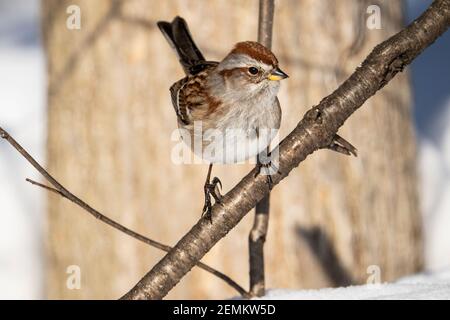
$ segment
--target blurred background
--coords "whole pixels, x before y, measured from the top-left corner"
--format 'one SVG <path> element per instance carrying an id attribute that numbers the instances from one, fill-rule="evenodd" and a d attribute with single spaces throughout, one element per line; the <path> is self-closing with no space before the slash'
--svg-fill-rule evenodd
<path id="1" fill-rule="evenodd" d="M 186 18 L 197 43 L 207 58 L 218 60 L 238 41 L 256 39 L 258 5 L 257 1 L 109 1 L 0 0 L 0 124 L 69 189 L 97 209 L 127 226 L 165 244 L 174 244 L 197 221 L 201 212 L 206 165 L 176 165 L 170 160 L 173 143 L 170 138 L 176 123 L 167 88 L 183 75 L 176 58 L 155 26 L 157 20 L 170 20 L 177 14 Z M 450 74 L 450 36 L 448 32 L 360 109 L 339 132 L 359 149 L 359 158 L 349 158 L 326 151 L 317 152 L 301 164 L 272 194 L 270 229 L 266 244 L 267 286 L 271 288 L 316 288 L 365 283 L 371 265 L 380 267 L 382 281 L 390 281 L 407 274 L 450 268 Z M 117 298 L 134 285 L 162 256 L 161 252 L 138 243 L 100 223 L 69 202 L 26 183 L 24 178 L 41 179 L 28 163 L 6 143 L 0 143 L 0 299 Z M 294 127 L 304 112 L 337 87 L 355 68 L 375 45 L 395 33 L 425 10 L 431 0 L 385 1 L 280 0 L 276 2 L 273 50 L 290 79 L 282 84 L 280 99 L 283 109 L 281 139 Z M 229 275 L 246 288 L 248 281 L 247 237 L 252 223 L 251 213 L 205 257 L 204 261 Z M 227 298 L 236 293 L 207 273 L 195 269 L 170 293 L 169 298 Z M 213 173 L 221 178 L 226 192 L 250 169 L 249 165 L 217 166 Z M 376 4 L 381 8 L 381 29 L 366 28 L 367 6 Z M 81 28 L 73 30 L 66 27 L 68 5 L 78 5 L 81 10 Z M 67 267 L 79 265 L 82 277 L 81 289 L 67 289 Z"/>

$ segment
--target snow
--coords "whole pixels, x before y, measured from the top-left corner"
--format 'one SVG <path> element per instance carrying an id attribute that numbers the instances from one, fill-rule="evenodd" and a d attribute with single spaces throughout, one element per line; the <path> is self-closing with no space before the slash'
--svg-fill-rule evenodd
<path id="1" fill-rule="evenodd" d="M 430 274 L 422 274 L 406 277 L 392 283 L 370 284 L 337 288 L 330 288 L 314 290 L 297 290 L 275 289 L 268 290 L 267 295 L 258 299 L 271 300 L 367 300 L 371 299 L 378 300 L 397 300 L 401 299 L 406 300 L 450 299 L 450 269 Z"/>
<path id="2" fill-rule="evenodd" d="M 428 270 L 438 270 L 450 265 L 450 234 L 449 230 L 450 222 L 450 125 L 450 99 L 448 99 L 445 110 L 440 118 L 435 123 L 434 131 L 439 132 L 435 139 L 430 139 L 423 136 L 420 141 L 419 164 L 421 181 L 422 209 L 424 216 L 425 254 L 426 266 Z"/>
<path id="3" fill-rule="evenodd" d="M 0 0 L 0 125 L 20 142 L 40 161 L 44 160 L 45 124 L 44 102 L 45 98 L 44 57 L 41 49 L 37 44 L 37 1 L 17 1 L 17 10 L 13 10 L 7 2 Z M 24 181 L 25 177 L 38 178 L 36 172 L 7 143 L 0 143 L 0 211 L 2 222 L 0 226 L 0 299 L 34 299 L 42 297 L 43 271 L 42 273 L 43 249 L 42 234 L 43 194 Z"/>

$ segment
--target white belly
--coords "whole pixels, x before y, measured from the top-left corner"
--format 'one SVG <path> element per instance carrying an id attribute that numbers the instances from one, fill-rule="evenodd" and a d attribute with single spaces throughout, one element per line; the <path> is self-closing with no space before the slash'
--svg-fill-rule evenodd
<path id="1" fill-rule="evenodd" d="M 271 99 L 252 101 L 253 105 L 236 103 L 231 106 L 228 112 L 217 121 L 213 122 L 210 120 L 204 126 L 211 129 L 203 130 L 203 125 L 202 121 L 196 121 L 187 128 L 190 135 L 187 139 L 183 139 L 190 147 L 196 156 L 209 163 L 220 164 L 225 164 L 242 163 L 249 159 L 254 157 L 266 149 L 277 134 L 280 125 L 281 115 L 281 111 L 276 97 Z"/>
<path id="2" fill-rule="evenodd" d="M 221 135 L 219 131 L 211 132 L 206 131 L 202 139 L 210 144 L 205 144 L 204 150 L 194 150 L 195 153 L 208 163 L 232 164 L 245 162 L 247 159 L 256 157 L 260 153 L 266 150 L 270 143 L 276 135 L 278 131 L 277 129 L 260 129 L 257 134 L 256 130 L 234 130 L 232 129 Z"/>

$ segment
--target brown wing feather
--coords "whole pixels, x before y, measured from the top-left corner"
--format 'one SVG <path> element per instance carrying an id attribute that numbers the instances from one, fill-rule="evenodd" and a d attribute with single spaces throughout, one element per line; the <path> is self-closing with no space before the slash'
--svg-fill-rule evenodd
<path id="1" fill-rule="evenodd" d="M 187 113 L 186 103 L 184 99 L 184 95 L 180 94 L 182 89 L 188 81 L 188 77 L 186 77 L 174 83 L 170 88 L 171 98 L 173 106 L 177 115 L 178 120 L 184 124 L 189 124 Z"/>
<path id="2" fill-rule="evenodd" d="M 215 109 L 219 103 L 214 98 L 210 97 L 205 89 L 205 82 L 208 75 L 218 64 L 212 64 L 207 66 L 204 70 L 195 75 L 186 77 L 173 84 L 170 89 L 172 101 L 175 110 L 179 121 L 183 124 L 186 125 L 190 124 L 197 120 L 201 120 Z"/>

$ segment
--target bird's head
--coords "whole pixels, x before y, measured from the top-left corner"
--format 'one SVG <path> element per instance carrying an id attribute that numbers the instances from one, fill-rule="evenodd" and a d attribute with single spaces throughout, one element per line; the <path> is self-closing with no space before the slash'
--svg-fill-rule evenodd
<path id="1" fill-rule="evenodd" d="M 228 94 L 238 95 L 243 98 L 254 98 L 255 95 L 265 94 L 275 97 L 278 91 L 280 80 L 287 78 L 289 76 L 279 68 L 277 59 L 271 51 L 259 43 L 250 41 L 238 42 L 228 55 L 219 64 L 216 70 L 218 77 L 218 81 L 223 81 L 224 87 Z"/>

